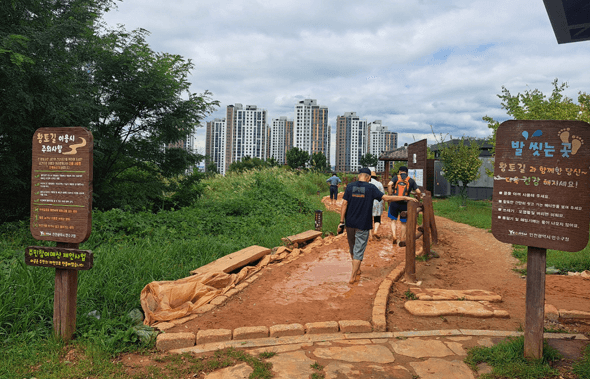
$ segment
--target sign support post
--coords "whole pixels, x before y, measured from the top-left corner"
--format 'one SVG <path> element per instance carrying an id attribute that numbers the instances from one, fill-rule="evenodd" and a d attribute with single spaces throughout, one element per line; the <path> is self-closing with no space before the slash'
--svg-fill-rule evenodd
<path id="1" fill-rule="evenodd" d="M 76 322 L 78 271 L 69 269 L 55 268 L 55 275 L 54 306 L 53 326 L 55 336 L 66 340 L 70 340 L 75 332 Z M 57 248 L 67 248 L 78 249 L 79 244 L 57 243 Z"/>
<path id="2" fill-rule="evenodd" d="M 526 303 L 526 312 L 524 338 L 524 354 L 526 358 L 541 359 L 543 354 L 544 307 L 545 293 L 546 249 L 529 246 L 527 253 Z"/>

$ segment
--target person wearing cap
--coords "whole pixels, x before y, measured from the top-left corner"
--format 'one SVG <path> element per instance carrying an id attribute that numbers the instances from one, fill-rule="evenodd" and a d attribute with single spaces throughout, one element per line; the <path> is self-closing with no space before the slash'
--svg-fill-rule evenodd
<path id="1" fill-rule="evenodd" d="M 391 241 L 395 244 L 405 240 L 407 218 L 401 218 L 401 212 L 407 212 L 407 201 L 398 201 L 389 204 L 388 216 L 392 221 L 391 225 L 393 240 Z M 388 193 L 399 196 L 409 196 L 412 191 L 415 191 L 419 198 L 420 192 L 415 181 L 410 177 L 408 177 L 408 168 L 405 166 L 401 166 L 398 171 L 398 175 L 394 175 L 388 185 Z M 400 236 L 396 234 L 398 218 L 399 215 L 400 229 Z"/>
<path id="2" fill-rule="evenodd" d="M 344 193 L 339 229 L 346 227 L 347 238 L 348 242 L 350 255 L 352 260 L 352 271 L 349 283 L 352 284 L 358 279 L 360 280 L 360 269 L 373 221 L 372 218 L 373 200 L 400 201 L 417 201 L 416 199 L 405 196 L 393 196 L 385 195 L 369 182 L 371 178 L 371 171 L 367 168 L 362 168 L 359 170 L 358 181 L 349 184 Z"/>
<path id="3" fill-rule="evenodd" d="M 384 208 L 384 204 L 383 200 L 379 201 L 380 200 L 374 200 L 372 213 L 373 219 L 373 223 L 372 236 L 378 237 L 378 232 L 381 221 L 381 217 Z M 382 183 L 377 180 L 377 175 L 375 171 L 371 169 L 371 178 L 370 183 L 376 186 L 378 190 L 384 193 L 384 188 Z"/>
<path id="4" fill-rule="evenodd" d="M 338 188 L 341 182 L 341 179 L 337 176 L 335 172 L 332 172 L 332 177 L 328 178 L 326 182 L 331 184 L 330 185 L 330 195 L 331 203 L 333 206 L 337 199 L 338 193 Z"/>

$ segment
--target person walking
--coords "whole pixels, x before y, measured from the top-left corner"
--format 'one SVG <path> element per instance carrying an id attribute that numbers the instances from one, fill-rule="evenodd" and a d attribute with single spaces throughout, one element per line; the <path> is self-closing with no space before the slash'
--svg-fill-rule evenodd
<path id="1" fill-rule="evenodd" d="M 378 232 L 381 221 L 381 216 L 383 212 L 384 206 L 384 201 L 382 200 L 380 201 L 375 199 L 373 203 L 373 211 L 372 209 L 373 223 L 372 236 L 378 239 Z M 370 183 L 376 186 L 378 190 L 384 193 L 384 189 L 383 185 L 378 179 L 376 172 L 373 170 L 371 170 L 371 178 Z"/>
<path id="2" fill-rule="evenodd" d="M 395 244 L 405 240 L 407 218 L 401 218 L 401 212 L 407 212 L 407 201 L 397 201 L 389 204 L 388 216 L 392 221 L 391 225 L 392 233 L 392 243 Z M 388 193 L 392 195 L 408 197 L 413 190 L 419 199 L 420 193 L 421 193 L 415 181 L 408 176 L 408 168 L 405 166 L 401 166 L 398 171 L 398 175 L 392 177 L 392 179 L 388 184 Z M 396 234 L 398 223 L 400 224 L 400 231 L 399 235 Z"/>
<path id="3" fill-rule="evenodd" d="M 368 240 L 370 230 L 372 229 L 372 209 L 374 200 L 399 201 L 417 201 L 416 199 L 405 196 L 393 196 L 385 195 L 369 182 L 371 178 L 371 171 L 367 168 L 361 168 L 359 171 L 358 180 L 348 185 L 344 193 L 339 229 L 346 227 L 347 237 L 352 264 L 352 271 L 349 283 L 353 284 L 357 279 L 360 280 L 360 268 Z"/>
<path id="4" fill-rule="evenodd" d="M 326 182 L 331 184 L 330 185 L 330 195 L 331 205 L 334 205 L 337 199 L 338 193 L 338 188 L 341 182 L 340 178 L 337 176 L 335 172 L 332 172 L 332 177 L 328 178 Z"/>

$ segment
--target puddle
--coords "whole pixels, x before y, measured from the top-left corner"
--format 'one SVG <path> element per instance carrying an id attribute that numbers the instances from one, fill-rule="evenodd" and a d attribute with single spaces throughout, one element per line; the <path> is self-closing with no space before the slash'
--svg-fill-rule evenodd
<path id="1" fill-rule="evenodd" d="M 351 290 L 348 281 L 350 277 L 351 265 L 350 256 L 348 252 L 340 249 L 335 249 L 330 251 L 313 261 L 304 264 L 281 283 L 274 285 L 270 291 L 269 296 L 273 298 L 275 303 L 285 305 L 300 301 L 327 300 L 339 295 L 343 295 Z"/>

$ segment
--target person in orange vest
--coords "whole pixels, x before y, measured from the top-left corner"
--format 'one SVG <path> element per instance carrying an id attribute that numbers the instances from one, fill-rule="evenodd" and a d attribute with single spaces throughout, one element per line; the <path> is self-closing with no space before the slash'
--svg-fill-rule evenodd
<path id="1" fill-rule="evenodd" d="M 421 194 L 415 181 L 408 176 L 408 168 L 405 166 L 401 166 L 398 171 L 398 175 L 392 177 L 392 179 L 388 184 L 388 194 L 396 196 L 409 196 L 411 192 L 415 191 L 418 197 Z M 407 201 L 397 201 L 389 204 L 388 216 L 392 221 L 391 225 L 392 233 L 392 242 L 395 244 L 405 240 L 406 230 L 406 218 L 401 218 L 401 212 L 407 211 Z M 398 216 L 401 225 L 400 230 L 400 235 L 398 236 L 396 232 L 398 221 Z"/>

